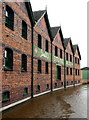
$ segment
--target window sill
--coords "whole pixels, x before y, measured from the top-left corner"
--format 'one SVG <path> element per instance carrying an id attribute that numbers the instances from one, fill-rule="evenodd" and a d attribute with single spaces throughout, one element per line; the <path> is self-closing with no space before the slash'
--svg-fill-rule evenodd
<path id="1" fill-rule="evenodd" d="M 6 22 L 5 25 L 5 26 L 11 30 L 14 31 L 14 29 L 10 27 Z"/>
<path id="2" fill-rule="evenodd" d="M 2 100 L 2 103 L 9 102 L 11 100 L 9 99 L 4 99 L 6 100 Z"/>
<path id="3" fill-rule="evenodd" d="M 5 66 L 4 69 L 4 71 L 12 71 L 14 70 Z"/>
<path id="4" fill-rule="evenodd" d="M 25 70 L 21 70 L 21 72 L 28 72 Z"/>
<path id="5" fill-rule="evenodd" d="M 27 96 L 29 94 L 27 93 L 28 94 L 23 94 L 23 96 Z"/>

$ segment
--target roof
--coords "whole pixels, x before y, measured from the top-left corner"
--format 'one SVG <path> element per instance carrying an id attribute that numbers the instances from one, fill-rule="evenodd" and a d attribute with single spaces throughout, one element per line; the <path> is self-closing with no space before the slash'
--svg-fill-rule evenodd
<path id="1" fill-rule="evenodd" d="M 55 38 L 56 35 L 59 30 L 59 32 L 60 34 L 63 47 L 64 47 L 63 38 L 62 29 L 61 31 L 61 26 L 56 26 L 58 27 L 51 27 L 51 30 L 53 38 Z"/>
<path id="2" fill-rule="evenodd" d="M 74 52 L 73 49 L 71 38 L 65 38 L 63 39 L 64 47 L 65 51 L 68 44 L 69 41 L 71 45 L 72 52 Z"/>
<path id="3" fill-rule="evenodd" d="M 74 53 L 75 53 L 78 45 L 73 45 Z"/>
<path id="4" fill-rule="evenodd" d="M 51 30 L 49 21 L 48 17 L 47 10 L 38 10 L 40 11 L 35 11 L 33 12 L 34 18 L 36 22 L 43 16 L 44 16 L 47 27 L 48 31 L 48 33 L 52 41 L 53 41 L 53 38 Z"/>
<path id="5" fill-rule="evenodd" d="M 60 26 L 56 27 L 51 27 L 51 32 L 52 30 L 53 39 L 55 37 L 57 33 L 60 28 Z"/>
<path id="6" fill-rule="evenodd" d="M 64 42 L 64 47 L 66 48 L 68 44 L 69 41 L 70 43 L 71 38 L 65 38 L 63 42 Z"/>
<path id="7" fill-rule="evenodd" d="M 34 11 L 33 13 L 35 21 L 38 21 L 41 17 L 46 11 L 47 10 L 41 10 L 37 11 Z"/>
<path id="8" fill-rule="evenodd" d="M 89 67 L 85 67 L 80 70 L 89 70 Z"/>
<path id="9" fill-rule="evenodd" d="M 30 2 L 25 2 L 25 3 L 27 10 L 29 18 L 31 21 L 32 26 L 34 26 L 34 18 L 31 5 Z"/>
<path id="10" fill-rule="evenodd" d="M 81 60 L 81 56 L 79 48 L 77 44 L 75 45 L 73 45 L 73 50 L 75 55 L 76 49 L 78 50 L 78 53 Z"/>

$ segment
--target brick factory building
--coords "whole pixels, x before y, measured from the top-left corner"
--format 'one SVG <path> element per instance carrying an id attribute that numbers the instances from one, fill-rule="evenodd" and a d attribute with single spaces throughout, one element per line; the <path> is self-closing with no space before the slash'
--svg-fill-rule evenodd
<path id="1" fill-rule="evenodd" d="M 61 27 L 50 27 L 50 23 L 48 17 L 47 10 L 38 11 L 32 12 L 32 10 L 30 2 L 2 2 L 0 5 L 2 9 L 2 39 L 0 43 L 1 50 L 2 50 L 0 62 L 2 63 L 1 74 L 2 72 L 2 104 L 3 110 L 20 103 L 38 95 L 52 91 L 62 87 L 66 88 L 66 87 L 71 85 L 74 86 L 77 84 L 81 83 L 80 64 L 81 57 L 78 45 L 72 45 L 72 43 L 71 38 L 66 38 L 64 39 Z"/>

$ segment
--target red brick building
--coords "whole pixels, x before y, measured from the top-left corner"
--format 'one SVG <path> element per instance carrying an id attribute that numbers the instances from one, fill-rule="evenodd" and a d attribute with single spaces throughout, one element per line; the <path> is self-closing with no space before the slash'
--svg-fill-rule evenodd
<path id="1" fill-rule="evenodd" d="M 6 2 L 2 2 L 2 43 L 0 43 L 2 48 L 2 56 L 3 54 L 2 63 L 2 86 L 3 100 L 3 104 L 1 105 L 5 106 L 23 99 L 29 97 L 31 93 L 31 64 L 32 46 L 31 42 L 32 36 L 32 29 L 33 23 L 31 13 L 32 15 L 31 7 L 30 3 L 22 3 Z"/>
<path id="2" fill-rule="evenodd" d="M 63 36 L 62 32 L 61 27 L 52 27 L 51 29 L 53 37 L 52 48 L 52 66 L 53 70 L 52 68 L 52 74 L 53 86 L 54 90 L 56 88 L 62 87 L 64 84 L 64 49 Z"/>
<path id="3" fill-rule="evenodd" d="M 34 94 L 38 94 L 38 93 L 47 91 L 51 89 L 51 44 L 52 38 L 51 40 L 52 36 L 51 38 L 52 34 L 51 36 L 50 26 L 48 18 L 47 11 L 45 10 L 43 11 L 37 11 L 33 12 L 34 17 L 35 21 L 34 30 L 34 53 L 33 58 L 34 70 L 33 75 L 34 73 L 33 77 L 34 75 L 33 85 L 34 83 L 33 87 L 34 85 Z"/>
<path id="4" fill-rule="evenodd" d="M 46 93 L 52 91 L 57 88 L 64 87 L 71 85 L 75 85 L 75 83 L 80 83 L 80 63 L 81 57 L 78 46 L 72 46 L 72 43 L 70 38 L 68 39 L 64 39 L 63 36 L 62 32 L 61 27 L 50 27 L 50 24 L 46 10 L 40 11 L 32 12 L 31 5 L 28 1 L 23 3 L 19 2 L 2 2 L 0 5 L 2 9 L 2 38 L 0 42 L 1 52 L 0 57 L 2 80 L 2 104 L 3 110 L 13 106 L 29 99 L 33 97 L 42 93 Z M 75 75 L 76 72 L 78 75 Z M 77 68 L 77 72 L 76 71 Z"/>
<path id="5" fill-rule="evenodd" d="M 73 45 L 74 55 L 74 79 L 73 77 L 74 81 L 75 84 L 82 82 L 79 80 L 81 80 L 81 76 L 80 63 L 81 57 L 78 45 Z"/>

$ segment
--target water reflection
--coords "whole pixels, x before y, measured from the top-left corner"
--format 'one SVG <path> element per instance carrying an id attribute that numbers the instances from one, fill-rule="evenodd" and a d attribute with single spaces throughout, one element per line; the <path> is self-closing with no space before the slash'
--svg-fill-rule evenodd
<path id="1" fill-rule="evenodd" d="M 82 85 L 84 86 L 78 86 L 74 88 L 69 88 L 65 90 L 62 90 L 56 91 L 52 93 L 47 94 L 43 96 L 38 97 L 30 100 L 24 103 L 14 107 L 4 112 L 3 113 L 3 118 L 87 118 L 87 85 Z"/>

